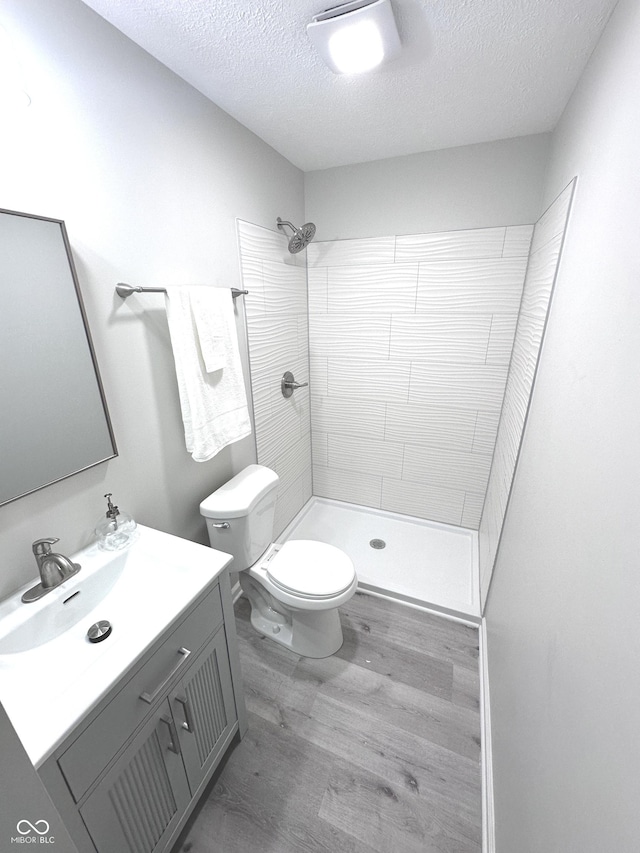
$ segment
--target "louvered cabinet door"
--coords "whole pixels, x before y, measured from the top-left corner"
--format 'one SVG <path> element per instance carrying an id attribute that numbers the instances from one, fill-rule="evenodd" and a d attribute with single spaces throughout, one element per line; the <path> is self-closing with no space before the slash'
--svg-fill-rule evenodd
<path id="1" fill-rule="evenodd" d="M 169 705 L 166 699 L 82 806 L 80 812 L 99 853 L 150 853 L 161 850 L 181 818 L 191 797 L 183 765 L 175 723 L 171 717 Z"/>
<path id="2" fill-rule="evenodd" d="M 210 769 L 216 762 L 225 746 L 237 719 L 225 632 L 222 627 L 203 650 L 177 687 L 170 695 L 170 703 L 178 731 L 182 755 L 193 795 Z"/>

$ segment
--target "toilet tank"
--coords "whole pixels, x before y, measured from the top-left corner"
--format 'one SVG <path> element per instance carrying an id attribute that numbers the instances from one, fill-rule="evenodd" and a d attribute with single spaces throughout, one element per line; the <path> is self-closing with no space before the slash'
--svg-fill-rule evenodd
<path id="1" fill-rule="evenodd" d="M 205 518 L 211 547 L 234 556 L 234 562 L 230 567 L 232 571 L 242 571 L 255 563 L 272 542 L 275 507 L 279 477 L 275 472 L 264 466 L 254 464 L 247 467 L 201 502 L 200 513 Z"/>

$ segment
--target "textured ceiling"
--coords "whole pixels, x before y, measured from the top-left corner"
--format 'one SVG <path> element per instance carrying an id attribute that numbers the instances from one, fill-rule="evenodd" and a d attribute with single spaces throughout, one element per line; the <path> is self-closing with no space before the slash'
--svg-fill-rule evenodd
<path id="1" fill-rule="evenodd" d="M 554 127 L 617 0 L 392 0 L 403 44 L 402 57 L 367 76 L 336 76 L 323 64 L 308 39 L 305 27 L 313 15 L 338 3 L 333 0 L 83 0 L 89 6 L 304 171 L 548 131 Z"/>

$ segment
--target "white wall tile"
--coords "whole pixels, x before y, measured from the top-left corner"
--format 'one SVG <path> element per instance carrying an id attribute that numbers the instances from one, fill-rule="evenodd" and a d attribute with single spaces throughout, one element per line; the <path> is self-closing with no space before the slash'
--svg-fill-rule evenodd
<path id="1" fill-rule="evenodd" d="M 324 266 L 338 266 L 356 264 L 394 264 L 395 245 L 396 237 L 380 237 L 376 238 L 341 240 L 326 242 L 312 242 L 307 249 L 307 261 L 309 267 Z"/>
<path id="2" fill-rule="evenodd" d="M 264 293 L 265 309 L 266 313 L 276 313 L 288 315 L 297 314 L 307 314 L 306 272 L 304 268 L 293 266 L 288 266 L 280 262 L 264 261 L 263 266 Z"/>
<path id="3" fill-rule="evenodd" d="M 396 262 L 422 260 L 476 258 L 501 258 L 506 230 L 504 227 L 493 228 L 465 230 L 402 236 L 396 237 Z"/>
<path id="4" fill-rule="evenodd" d="M 438 314 L 394 315 L 391 327 L 391 335 L 389 357 L 397 360 L 465 362 L 485 363 L 491 323 L 491 315 Z"/>
<path id="5" fill-rule="evenodd" d="M 374 364 L 370 359 L 353 358 L 349 359 L 328 358 L 328 371 L 327 392 L 328 396 L 359 398 L 367 400 L 407 401 L 409 389 L 410 362 L 376 360 Z"/>
<path id="6" fill-rule="evenodd" d="M 407 264 L 361 265 L 334 267 L 328 268 L 328 311 L 341 316 L 377 313 L 385 314 L 415 311 L 418 270 L 418 263 Z"/>
<path id="7" fill-rule="evenodd" d="M 335 398 L 326 396 L 312 395 L 311 405 L 314 434 L 316 430 L 334 433 L 345 433 L 352 436 L 360 435 L 381 440 L 385 439 L 385 413 L 386 407 L 384 402 L 358 399 L 350 399 L 346 397 Z"/>
<path id="8" fill-rule="evenodd" d="M 310 268 L 307 271 L 308 295 L 308 308 L 310 316 L 327 313 L 328 309 L 328 295 L 327 286 L 328 268 L 324 267 Z"/>
<path id="9" fill-rule="evenodd" d="M 381 503 L 382 477 L 374 474 L 360 474 L 315 466 L 313 473 L 313 493 L 318 496 L 332 498 L 375 508 L 380 508 Z"/>
<path id="10" fill-rule="evenodd" d="M 365 473 L 374 472 L 382 476 L 401 477 L 402 473 L 404 446 L 399 443 L 380 441 L 362 436 L 351 436 L 328 433 L 328 468 L 337 468 L 344 471 Z"/>
<path id="11" fill-rule="evenodd" d="M 532 223 L 531 225 L 513 226 L 506 227 L 506 233 L 502 256 L 505 257 L 527 257 L 529 253 L 534 226 Z"/>
<path id="12" fill-rule="evenodd" d="M 573 191 L 573 182 L 563 190 L 557 198 L 549 207 L 541 217 L 535 227 L 531 247 L 531 253 L 535 253 L 554 237 L 563 233 L 566 226 L 566 222 Z"/>
<path id="13" fill-rule="evenodd" d="M 500 414 L 499 410 L 492 412 L 478 412 L 475 427 L 472 446 L 472 451 L 491 455 L 494 450 Z"/>
<path id="14" fill-rule="evenodd" d="M 278 537 L 294 517 L 309 499 L 310 495 L 307 494 L 306 478 L 300 478 L 291 483 L 286 488 L 281 482 L 277 495 L 276 507 L 274 521 L 274 539 Z"/>
<path id="15" fill-rule="evenodd" d="M 282 529 L 309 498 L 311 454 L 309 389 L 298 390 L 289 401 L 282 397 L 280 383 L 284 370 L 292 370 L 299 381 L 306 381 L 308 372 L 307 292 L 305 267 L 292 263 L 286 248 L 286 237 L 239 220 L 238 227 L 243 287 L 250 291 L 245 298 L 257 452 L 258 462 L 274 469 L 281 479 L 276 506 L 276 529 Z"/>
<path id="16" fill-rule="evenodd" d="M 412 482 L 384 477 L 382 487 L 382 509 L 389 511 L 407 514 L 416 517 L 456 525 L 461 524 L 464 501 L 464 492 L 423 483 Z"/>
<path id="17" fill-rule="evenodd" d="M 306 438 L 301 436 L 298 440 L 293 440 L 287 447 L 285 451 L 279 455 L 275 461 L 275 467 L 273 468 L 281 479 L 281 483 L 287 488 L 296 481 L 300 480 L 311 465 L 311 454 L 310 443 Z"/>
<path id="18" fill-rule="evenodd" d="M 306 278 L 303 259 L 288 255 L 284 235 L 239 221 L 238 226 L 244 287 L 252 291 L 246 302 L 259 462 L 280 468 L 283 483 L 277 506 L 278 524 L 285 525 L 310 492 L 311 419 L 313 423 L 314 494 L 476 528 L 484 497 L 506 382 L 508 363 L 526 268 L 531 226 L 514 226 L 432 234 L 312 243 L 308 248 Z M 521 339 L 529 344 L 536 339 L 545 296 L 541 282 L 547 280 L 548 252 L 533 265 L 529 294 L 520 328 Z M 526 345 L 514 353 L 514 413 L 523 408 L 517 391 L 533 370 Z M 279 392 L 279 379 L 286 368 L 311 385 L 286 402 Z M 542 237 L 552 241 L 556 225 L 551 211 Z M 513 453 L 513 442 L 506 439 L 500 451 L 504 466 Z M 499 507 L 506 480 L 498 477 L 501 487 L 493 504 Z M 514 431 L 513 418 L 506 417 L 509 435 Z"/>
<path id="19" fill-rule="evenodd" d="M 477 493 L 467 491 L 465 497 L 461 523 L 462 526 L 476 530 L 478 529 L 484 503 L 485 492 Z"/>
<path id="20" fill-rule="evenodd" d="M 516 331 L 503 405 L 499 422 L 491 472 L 479 529 L 481 596 L 483 604 L 486 598 L 522 437 L 545 325 L 573 188 L 573 182 L 549 208 L 535 226 L 530 257 Z"/>
<path id="21" fill-rule="evenodd" d="M 486 362 L 489 364 L 497 364 L 508 365 L 510 360 L 515 334 L 517 319 L 517 314 L 494 314 L 492 320 L 486 356 Z"/>
<path id="22" fill-rule="evenodd" d="M 432 260 L 420 263 L 416 307 L 416 312 L 509 313 L 517 313 L 519 307 L 526 267 L 527 258 L 496 258 L 488 259 Z"/>
<path id="23" fill-rule="evenodd" d="M 473 447 L 477 416 L 477 410 L 451 409 L 439 408 L 427 405 L 398 403 L 387 403 L 384 437 L 388 440 L 470 452 Z"/>
<path id="24" fill-rule="evenodd" d="M 245 289 L 249 292 L 243 297 L 245 309 L 248 318 L 257 315 L 263 314 L 265 310 L 264 293 L 264 279 L 262 269 L 262 259 L 251 256 L 242 256 L 241 261 L 241 269 L 243 289 Z"/>
<path id="25" fill-rule="evenodd" d="M 241 220 L 237 220 L 240 247 L 242 258 L 251 257 L 262 259 L 284 259 L 287 249 L 287 240 L 282 234 L 260 226 Z"/>
<path id="26" fill-rule="evenodd" d="M 476 409 L 489 412 L 499 410 L 502 403 L 508 367 L 502 365 L 448 364 L 433 364 L 416 362 L 412 364 L 409 394 L 409 403 L 422 403 L 445 408 L 455 408 Z"/>
<path id="27" fill-rule="evenodd" d="M 438 449 L 408 444 L 405 448 L 402 480 L 422 482 L 441 487 L 465 491 L 485 492 L 491 464 L 491 456 Z"/>
<path id="28" fill-rule="evenodd" d="M 269 467 L 276 465 L 277 459 L 299 440 L 302 434 L 300 408 L 281 397 L 282 403 L 276 407 L 272 405 L 270 415 L 266 418 L 256 418 L 256 439 L 258 455 L 258 462 Z"/>
<path id="29" fill-rule="evenodd" d="M 312 396 L 328 396 L 328 362 L 327 358 L 317 357 L 310 355 L 309 361 L 310 377 L 310 388 Z"/>
<path id="30" fill-rule="evenodd" d="M 275 377 L 278 373 L 282 374 L 286 369 L 292 369 L 291 365 L 299 358 L 298 337 L 298 322 L 295 316 L 288 317 L 280 315 L 266 316 L 255 317 L 248 326 L 249 332 L 249 345 L 251 364 L 251 369 L 260 372 L 267 370 Z"/>
<path id="31" fill-rule="evenodd" d="M 310 351 L 314 357 L 325 357 L 348 358 L 357 357 L 361 359 L 388 359 L 391 322 L 391 315 L 370 315 L 353 313 L 346 315 L 316 315 L 310 318 Z"/>
<path id="32" fill-rule="evenodd" d="M 328 438 L 327 433 L 317 428 L 314 423 L 312 434 L 312 462 L 314 466 L 319 466 L 324 468 L 328 467 Z"/>

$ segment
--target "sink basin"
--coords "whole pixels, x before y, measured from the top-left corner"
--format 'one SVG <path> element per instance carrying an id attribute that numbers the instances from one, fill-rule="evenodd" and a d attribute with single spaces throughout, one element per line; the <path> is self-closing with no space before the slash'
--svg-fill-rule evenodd
<path id="1" fill-rule="evenodd" d="M 29 604 L 13 611 L 12 618 L 0 622 L 0 655 L 20 653 L 50 642 L 74 626 L 95 609 L 109 594 L 118 583 L 126 567 L 128 554 L 120 553 L 92 567 L 93 571 L 83 576 L 79 574 L 57 587 L 40 600 L 40 606 L 36 608 Z M 124 595 L 122 604 L 126 603 L 128 596 Z M 110 607 L 122 608 L 114 603 Z"/>
<path id="2" fill-rule="evenodd" d="M 0 698 L 34 763 L 42 760 L 84 714 L 106 694 L 114 682 L 152 646 L 168 625 L 177 619 L 230 562 L 230 555 L 139 525 L 136 540 L 123 551 L 104 551 L 93 544 L 70 557 L 81 566 L 81 571 L 34 603 L 21 602 L 21 594 L 32 586 L 33 581 L 0 604 Z M 111 634 L 101 642 L 90 643 L 86 631 L 101 619 L 112 624 Z"/>

